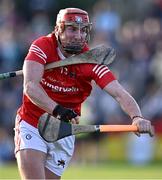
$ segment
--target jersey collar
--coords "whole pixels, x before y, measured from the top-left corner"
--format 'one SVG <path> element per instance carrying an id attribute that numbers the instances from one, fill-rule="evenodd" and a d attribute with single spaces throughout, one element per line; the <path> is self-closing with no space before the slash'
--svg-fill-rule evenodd
<path id="1" fill-rule="evenodd" d="M 57 47 L 57 51 L 60 58 L 62 60 L 66 58 L 62 53 L 59 47 Z"/>

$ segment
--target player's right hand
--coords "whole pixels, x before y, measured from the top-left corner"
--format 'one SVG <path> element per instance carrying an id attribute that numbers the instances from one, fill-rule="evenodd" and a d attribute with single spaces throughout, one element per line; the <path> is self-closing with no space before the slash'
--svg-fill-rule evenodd
<path id="1" fill-rule="evenodd" d="M 54 114 L 52 115 L 59 119 L 66 122 L 72 122 L 74 124 L 78 124 L 79 120 L 77 113 L 73 110 L 69 108 L 64 108 L 64 107 L 60 105 L 56 105 L 54 109 L 52 114 Z"/>

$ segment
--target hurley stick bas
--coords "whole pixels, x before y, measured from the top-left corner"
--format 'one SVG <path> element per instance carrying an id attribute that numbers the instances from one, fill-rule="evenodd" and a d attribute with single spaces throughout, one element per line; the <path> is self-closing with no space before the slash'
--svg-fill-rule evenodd
<path id="1" fill-rule="evenodd" d="M 44 140 L 48 142 L 54 142 L 65 137 L 82 133 L 99 132 L 137 132 L 138 130 L 137 126 L 133 125 L 79 125 L 67 123 L 59 120 L 47 113 L 45 113 L 39 118 L 38 129 L 39 133 Z"/>
<path id="2" fill-rule="evenodd" d="M 97 64 L 101 64 L 108 65 L 112 63 L 116 56 L 116 53 L 114 49 L 110 47 L 106 47 L 105 45 L 101 45 L 99 46 L 94 48 L 86 52 L 82 53 L 81 54 L 72 56 L 60 61 L 53 62 L 46 65 L 45 66 L 45 70 L 47 70 L 59 67 L 71 65 L 78 64 L 88 63 Z M 17 71 L 9 72 L 0 74 L 0 80 L 12 77 L 15 77 L 23 74 L 23 70 L 19 70 Z"/>

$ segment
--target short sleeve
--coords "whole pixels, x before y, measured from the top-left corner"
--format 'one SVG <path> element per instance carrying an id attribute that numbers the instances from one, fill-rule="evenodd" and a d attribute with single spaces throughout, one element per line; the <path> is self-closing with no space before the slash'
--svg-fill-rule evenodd
<path id="1" fill-rule="evenodd" d="M 87 80 L 89 81 L 94 80 L 99 87 L 103 89 L 107 84 L 117 79 L 116 78 L 115 76 L 111 71 L 106 65 L 94 64 L 85 64 L 87 65 L 82 65 L 82 73 Z"/>
<path id="2" fill-rule="evenodd" d="M 30 60 L 38 62 L 42 64 L 46 64 L 50 55 L 50 46 L 48 40 L 47 41 L 46 37 L 40 37 L 40 38 L 34 41 L 30 47 L 27 55 L 25 58 L 25 60 Z"/>
<path id="3" fill-rule="evenodd" d="M 106 65 L 95 65 L 92 70 L 92 76 L 96 83 L 97 84 L 103 89 L 106 85 L 114 80 L 116 80 L 116 77 L 115 76 L 111 71 Z"/>

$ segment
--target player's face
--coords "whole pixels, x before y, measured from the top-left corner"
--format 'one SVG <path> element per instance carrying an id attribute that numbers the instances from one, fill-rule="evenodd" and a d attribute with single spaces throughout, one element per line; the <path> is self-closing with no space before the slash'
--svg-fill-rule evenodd
<path id="1" fill-rule="evenodd" d="M 86 31 L 86 27 L 84 26 L 82 27 L 78 25 L 79 26 L 75 26 L 69 25 L 70 26 L 66 26 L 65 29 L 64 33 L 67 39 L 69 39 L 71 42 L 73 38 L 73 41 L 76 41 L 80 43 L 80 42 L 85 41 L 86 35 L 87 35 Z"/>
<path id="2" fill-rule="evenodd" d="M 86 41 L 87 33 L 87 27 L 85 26 L 75 25 L 77 26 L 71 25 L 67 25 L 62 33 L 59 35 L 62 46 L 63 46 L 67 47 L 65 46 L 77 47 L 75 46 L 79 47 L 80 45 L 81 49 L 84 45 Z"/>

